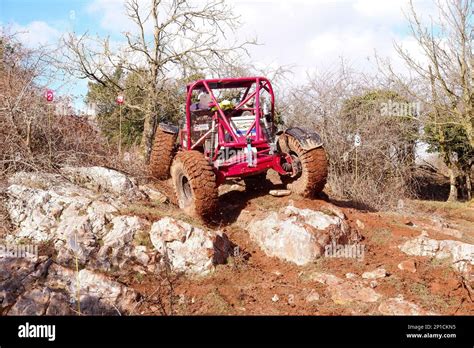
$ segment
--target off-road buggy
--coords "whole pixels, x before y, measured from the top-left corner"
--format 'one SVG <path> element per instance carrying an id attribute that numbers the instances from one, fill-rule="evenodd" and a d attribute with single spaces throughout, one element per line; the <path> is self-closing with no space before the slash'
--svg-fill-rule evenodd
<path id="1" fill-rule="evenodd" d="M 235 78 L 200 80 L 187 85 L 186 114 L 182 124 L 178 126 L 160 123 L 157 128 L 150 158 L 150 168 L 152 176 L 163 181 L 171 176 L 179 207 L 189 214 L 207 218 L 211 217 L 218 209 L 218 187 L 228 179 L 244 179 L 247 188 L 252 188 L 265 180 L 267 170 L 272 169 L 279 173 L 281 180 L 292 192 L 306 197 L 310 197 L 323 190 L 327 175 L 327 161 L 323 144 L 319 135 L 299 127 L 294 127 L 278 132 L 274 122 L 274 94 L 270 81 L 264 77 L 244 77 Z"/>

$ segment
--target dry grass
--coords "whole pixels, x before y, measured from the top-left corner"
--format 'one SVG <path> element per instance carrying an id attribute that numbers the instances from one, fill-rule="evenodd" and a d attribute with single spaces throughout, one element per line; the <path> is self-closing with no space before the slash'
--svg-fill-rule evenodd
<path id="1" fill-rule="evenodd" d="M 216 287 L 213 291 L 207 294 L 204 299 L 204 302 L 210 306 L 210 312 L 214 315 L 229 315 L 234 313 L 236 311 L 232 307 L 222 295 Z"/>
<path id="2" fill-rule="evenodd" d="M 432 293 L 427 285 L 419 282 L 415 282 L 409 286 L 409 290 L 410 294 L 414 296 L 419 304 L 425 308 L 432 311 L 439 312 L 444 312 L 450 307 L 456 304 L 456 300 L 452 298 L 447 298 L 443 296 Z"/>
<path id="3" fill-rule="evenodd" d="M 150 249 L 153 249 L 153 245 L 151 241 L 149 232 L 144 231 L 140 231 L 136 233 L 134 239 L 134 244 L 138 246 L 145 246 Z"/>
<path id="4" fill-rule="evenodd" d="M 372 236 L 370 240 L 376 245 L 380 246 L 385 245 L 392 239 L 392 233 L 390 229 L 386 228 L 379 228 L 374 231 Z"/>
<path id="5" fill-rule="evenodd" d="M 139 203 L 135 203 L 131 204 L 124 208 L 120 210 L 120 215 L 138 216 L 152 222 L 160 219 L 164 217 L 165 215 L 163 212 L 162 206 L 158 204 L 151 203 L 145 202 L 141 202 Z"/>
<path id="6" fill-rule="evenodd" d="M 438 213 L 444 215 L 448 218 L 453 219 L 461 219 L 469 221 L 474 223 L 474 208 L 473 201 L 469 202 L 443 202 L 435 201 L 417 200 L 415 201 L 411 201 L 412 204 L 420 210 L 427 213 Z"/>
<path id="7" fill-rule="evenodd" d="M 5 205 L 5 197 L 3 193 L 4 187 L 4 182 L 3 185 L 0 179 L 0 240 L 4 239 L 7 235 L 9 233 L 13 230 L 13 227 L 11 223 L 7 209 Z"/>

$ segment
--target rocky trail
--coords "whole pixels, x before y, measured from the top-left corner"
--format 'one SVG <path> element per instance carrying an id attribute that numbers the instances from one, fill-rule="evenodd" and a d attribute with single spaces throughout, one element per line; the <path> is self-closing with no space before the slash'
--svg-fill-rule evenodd
<path id="1" fill-rule="evenodd" d="M 240 181 L 220 187 L 220 214 L 213 223 L 206 225 L 186 215 L 176 207 L 166 183 L 139 184 L 122 173 L 102 167 L 75 168 L 67 167 L 58 174 L 38 173 L 18 173 L 0 186 L 0 215 L 4 220 L 0 235 L 0 311 L 0 315 L 85 315 L 176 315 L 209 314 L 238 315 L 368 315 L 429 314 L 474 315 L 474 206 L 465 204 L 450 207 L 423 202 L 408 201 L 396 212 L 368 212 L 351 208 L 347 203 L 320 199 L 310 200 L 292 196 L 276 197 L 269 195 L 266 187 L 252 192 Z M 20 258 L 7 252 L 27 250 Z M 277 179 L 269 177 L 278 187 Z"/>

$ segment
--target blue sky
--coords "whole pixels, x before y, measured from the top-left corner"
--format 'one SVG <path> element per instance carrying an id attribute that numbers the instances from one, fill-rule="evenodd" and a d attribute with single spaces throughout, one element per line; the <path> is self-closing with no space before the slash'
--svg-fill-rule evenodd
<path id="1" fill-rule="evenodd" d="M 96 33 L 103 35 L 107 32 L 98 24 L 101 18 L 101 14 L 93 11 L 90 8 L 94 2 L 85 0 L 44 0 L 40 1 L 30 0 L 0 0 L 0 20 L 3 25 L 16 23 L 22 26 L 26 26 L 32 22 L 39 21 L 47 23 L 51 27 L 60 31 L 68 31 L 72 29 L 79 33 L 88 30 L 95 34 Z M 116 6 L 122 6 L 118 1 Z"/>
<path id="2" fill-rule="evenodd" d="M 21 37 L 26 44 L 33 47 L 42 43 L 49 43 L 53 44 L 64 34 L 70 32 L 81 34 L 87 31 L 92 35 L 107 36 L 119 40 L 121 36 L 120 32 L 108 30 L 100 24 L 103 17 L 102 13 L 94 9 L 94 1 L 82 0 L 71 0 L 67 1 L 53 0 L 33 1 L 35 0 L 0 0 L 0 23 L 4 26 L 8 27 L 14 32 L 18 31 L 24 33 Z M 55 83 L 47 87 L 56 90 L 57 94 L 65 94 L 73 96 L 74 100 L 74 106 L 79 109 L 84 109 L 83 99 L 87 91 L 87 80 L 76 80 L 64 87 L 61 82 Z M 122 6 L 121 1 L 116 1 L 116 6 Z"/>
<path id="3" fill-rule="evenodd" d="M 40 1 L 28 0 L 0 0 L 0 22 L 4 25 L 11 26 L 28 31 L 33 34 L 29 27 L 34 23 L 46 24 L 45 33 L 49 32 L 54 35 L 44 39 L 49 42 L 53 42 L 60 34 L 68 32 L 73 32 L 81 34 L 87 31 L 90 34 L 104 36 L 108 35 L 113 39 L 119 40 L 121 36 L 120 30 L 110 30 L 102 24 L 105 14 L 96 6 L 101 1 L 89 0 L 71 0 L 67 1 L 55 0 L 44 0 Z M 119 0 L 106 1 L 106 3 L 111 3 L 121 11 L 123 7 L 123 1 Z M 34 45 L 34 38 L 31 43 Z M 46 29 L 53 29 L 49 31 Z"/>
<path id="4" fill-rule="evenodd" d="M 43 20 L 47 22 L 53 23 L 59 19 L 68 17 L 70 9 L 78 11 L 83 10 L 85 1 L 76 0 L 66 1 L 54 0 L 44 1 L 26 0 L 1 0 L 1 17 L 2 21 L 7 22 L 14 21 L 21 24 L 26 24 L 32 21 L 39 20 Z"/>
<path id="5" fill-rule="evenodd" d="M 308 73 L 312 73 L 326 69 L 338 63 L 342 57 L 356 70 L 369 71 L 374 68 L 373 56 L 375 51 L 382 56 L 392 58 L 397 66 L 393 45 L 394 41 L 400 42 L 408 49 L 417 54 L 415 42 L 408 34 L 408 29 L 402 10 L 407 8 L 408 0 L 273 0 L 231 0 L 237 14 L 241 15 L 242 25 L 237 34 L 241 38 L 257 37 L 262 45 L 251 48 L 250 52 L 255 65 L 261 67 L 291 66 L 294 71 L 294 81 L 302 81 Z M 34 46 L 40 43 L 53 43 L 66 33 L 72 31 L 81 34 L 87 31 L 93 35 L 97 34 L 101 36 L 110 35 L 111 39 L 118 42 L 122 40 L 121 31 L 134 29 L 126 19 L 122 0 L 72 0 L 68 1 L 50 0 L 35 1 L 31 0 L 0 0 L 0 21 L 3 26 L 8 26 L 14 30 L 23 32 L 21 38 L 27 45 Z M 433 13 L 434 6 L 432 0 L 419 0 L 414 3 L 421 14 L 427 16 Z M 80 99 L 86 90 L 86 81 L 76 81 L 65 93 L 74 93 Z"/>

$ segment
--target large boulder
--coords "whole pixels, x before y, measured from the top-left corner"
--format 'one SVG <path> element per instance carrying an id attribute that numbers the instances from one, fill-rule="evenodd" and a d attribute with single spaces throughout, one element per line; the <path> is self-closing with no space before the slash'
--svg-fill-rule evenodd
<path id="1" fill-rule="evenodd" d="M 175 271 L 191 274 L 206 274 L 210 272 L 216 264 L 226 263 L 227 257 L 232 254 L 233 246 L 224 233 L 205 230 L 191 225 L 183 221 L 177 220 L 170 217 L 165 217 L 153 223 L 150 233 L 151 241 L 156 249 L 162 256 L 162 260 Z"/>
<path id="2" fill-rule="evenodd" d="M 251 237 L 268 256 L 274 256 L 299 265 L 304 265 L 314 261 L 324 255 L 326 247 L 331 246 L 357 243 L 360 237 L 357 232 L 351 229 L 345 220 L 345 215 L 336 213 L 317 211 L 309 209 L 301 209 L 290 205 L 283 208 L 278 212 L 272 212 L 256 216 L 248 223 L 247 228 Z"/>

